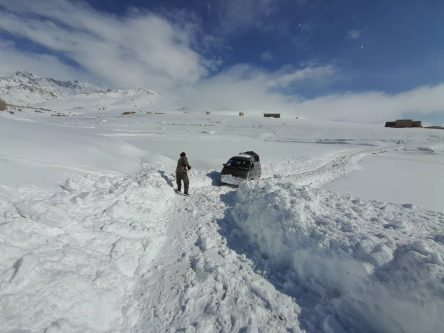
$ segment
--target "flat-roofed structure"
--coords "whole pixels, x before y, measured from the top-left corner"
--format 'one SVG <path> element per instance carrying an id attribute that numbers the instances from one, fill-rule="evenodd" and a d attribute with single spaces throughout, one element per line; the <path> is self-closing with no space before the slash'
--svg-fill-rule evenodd
<path id="1" fill-rule="evenodd" d="M 393 121 L 389 121 L 385 123 L 385 127 L 402 128 L 422 127 L 422 125 L 421 121 L 414 121 L 410 119 L 398 119 L 400 120 Z"/>
<path id="2" fill-rule="evenodd" d="M 265 118 L 266 117 L 280 118 L 280 113 L 265 113 L 263 114 Z"/>

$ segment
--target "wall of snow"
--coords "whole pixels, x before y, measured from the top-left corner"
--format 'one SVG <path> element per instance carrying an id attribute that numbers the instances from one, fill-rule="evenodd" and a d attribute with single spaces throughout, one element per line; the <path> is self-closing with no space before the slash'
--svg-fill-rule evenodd
<path id="1" fill-rule="evenodd" d="M 248 240 L 250 255 L 257 260 L 258 265 L 278 287 L 295 298 L 302 309 L 301 322 L 308 331 L 337 332 L 444 332 L 444 298 L 444 261 L 444 214 L 416 209 L 409 205 L 396 205 L 373 201 L 365 201 L 320 190 L 286 184 L 274 185 L 270 182 L 254 183 L 242 183 L 237 193 L 236 204 L 231 213 L 231 217 L 241 233 L 241 237 Z"/>
<path id="2" fill-rule="evenodd" d="M 49 193 L 29 187 L 20 189 L 20 200 L 11 201 L 0 194 L 0 316 L 0 332 L 128 332 L 138 317 L 138 310 L 133 308 L 132 300 L 135 285 L 150 266 L 151 260 L 156 257 L 165 240 L 166 222 L 165 218 L 172 204 L 173 194 L 169 185 L 159 175 L 156 166 L 146 167 L 135 177 L 113 177 L 89 175 L 79 175 L 69 178 L 57 193 Z"/>

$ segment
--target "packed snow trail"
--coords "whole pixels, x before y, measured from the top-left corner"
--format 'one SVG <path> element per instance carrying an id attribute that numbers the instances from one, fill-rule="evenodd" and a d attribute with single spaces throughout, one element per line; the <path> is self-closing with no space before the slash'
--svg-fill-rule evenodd
<path id="1" fill-rule="evenodd" d="M 279 292 L 263 277 L 255 272 L 251 262 L 244 256 L 227 247 L 225 238 L 221 235 L 217 221 L 222 218 L 227 207 L 220 196 L 232 196 L 233 189 L 226 187 L 215 187 L 208 184 L 198 188 L 194 187 L 190 197 L 177 197 L 170 221 L 165 246 L 149 272 L 141 280 L 136 291 L 137 307 L 141 308 L 142 316 L 138 322 L 135 331 L 140 332 L 150 331 L 163 332 L 169 331 L 200 332 L 224 332 L 255 331 L 259 328 L 264 331 L 283 332 L 300 332 L 298 321 L 299 307 L 286 295 Z"/>
<path id="2" fill-rule="evenodd" d="M 164 166 L 152 164 L 143 167 L 140 173 L 133 177 L 109 177 L 90 174 L 72 177 L 63 184 L 62 190 L 55 193 L 38 190 L 32 187 L 23 187 L 15 202 L 1 201 L 3 214 L 1 223 L 2 247 L 7 252 L 0 266 L 1 282 L 0 301 L 3 309 L 0 330 L 27 329 L 33 331 L 49 329 L 92 331 L 123 331 L 136 327 L 155 325 L 156 317 L 150 317 L 150 309 L 177 304 L 168 311 L 159 311 L 166 317 L 158 321 L 160 330 L 170 327 L 194 327 L 203 313 L 208 313 L 209 321 L 215 329 L 233 331 L 257 325 L 280 331 L 290 327 L 297 332 L 298 307 L 286 296 L 278 293 L 269 283 L 254 272 L 248 260 L 227 248 L 224 238 L 219 234 L 217 220 L 223 217 L 228 205 L 221 200 L 221 196 L 231 194 L 232 188 L 211 186 L 218 174 L 214 171 L 208 175 L 192 171 L 194 189 L 192 197 L 177 197 L 172 191 L 173 180 L 166 175 Z M 161 301 L 174 298 L 167 288 L 159 288 L 159 284 L 178 288 L 178 299 L 182 303 Z M 191 305 L 200 294 L 203 310 Z M 147 290 L 159 294 L 146 300 Z M 151 289 L 146 287 L 153 278 L 156 282 Z M 178 279 L 175 269 L 183 275 L 184 280 Z M 165 270 L 159 277 L 155 267 Z M 36 292 L 43 285 L 52 286 Z M 166 250 L 158 252 L 163 243 Z M 168 318 L 167 313 L 174 314 L 175 318 Z M 157 260 L 157 265 L 151 265 L 151 260 Z M 212 315 L 210 309 L 220 309 Z M 140 311 L 145 319 L 140 321 Z M 269 297 L 260 290 L 267 290 Z M 156 259 L 159 252 L 162 256 Z"/>
<path id="3" fill-rule="evenodd" d="M 360 169 L 359 161 L 372 155 L 381 154 L 390 151 L 395 151 L 404 149 L 408 146 L 397 144 L 386 144 L 377 147 L 371 146 L 340 150 L 329 154 L 326 154 L 316 159 L 303 157 L 299 160 L 288 160 L 270 164 L 265 166 L 262 179 L 271 180 L 275 182 L 284 182 L 292 181 L 301 186 L 308 185 L 314 187 L 318 187 L 342 177 L 344 177 L 353 172 Z"/>
<path id="4" fill-rule="evenodd" d="M 42 192 L 29 187 L 22 188 L 14 203 L 0 198 L 2 213 L 0 226 L 1 244 L 5 253 L 0 264 L 0 331 L 59 332 L 144 332 L 148 331 L 221 332 L 257 331 L 296 332 L 413 332 L 420 326 L 424 332 L 439 332 L 444 302 L 440 297 L 444 292 L 439 282 L 444 279 L 443 248 L 443 214 L 418 210 L 412 205 L 396 205 L 356 200 L 312 188 L 353 171 L 357 160 L 376 150 L 370 149 L 344 151 L 306 162 L 288 161 L 283 165 L 265 166 L 265 179 L 246 183 L 238 189 L 217 186 L 217 171 L 191 170 L 191 197 L 178 196 L 173 192 L 174 178 L 165 164 L 147 163 L 137 175 L 124 177 L 76 176 L 68 179 L 57 193 Z M 419 304 L 427 309 L 427 313 L 415 317 Z M 389 304 L 383 292 L 392 290 Z M 383 300 L 387 307 L 374 303 L 376 299 Z M 419 290 L 406 298 L 404 294 L 415 289 Z M 311 187 L 299 187 L 308 183 Z"/>
<path id="5" fill-rule="evenodd" d="M 444 277 L 443 259 L 441 255 L 443 244 L 441 231 L 444 224 L 444 214 L 424 211 L 417 213 L 413 205 L 393 205 L 370 201 L 352 200 L 348 197 L 286 183 L 284 179 L 304 179 L 303 175 L 319 181 L 310 183 L 318 185 L 349 173 L 359 160 L 371 153 L 378 153 L 399 147 L 374 149 L 334 154 L 333 158 L 313 163 L 314 169 L 297 170 L 297 164 L 293 165 L 295 173 L 243 184 L 239 192 L 227 187 L 213 187 L 208 184 L 200 184 L 191 198 L 178 198 L 169 233 L 169 244 L 157 267 L 161 271 L 160 280 L 150 283 L 150 277 L 142 283 L 140 306 L 146 308 L 137 331 L 145 331 L 155 322 L 159 331 L 231 332 L 257 330 L 261 331 L 354 332 L 435 332 L 443 328 L 439 320 L 443 313 L 444 300 L 439 296 L 444 291 L 439 283 Z M 143 293 L 147 284 L 150 290 L 163 290 L 152 297 Z M 418 301 L 426 309 L 425 313 L 417 313 Z M 409 294 L 410 285 L 416 285 L 418 292 Z"/>

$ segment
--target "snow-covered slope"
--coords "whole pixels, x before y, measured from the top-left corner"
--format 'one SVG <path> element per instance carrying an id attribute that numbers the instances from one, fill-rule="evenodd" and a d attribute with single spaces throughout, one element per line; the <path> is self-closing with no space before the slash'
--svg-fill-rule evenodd
<path id="1" fill-rule="evenodd" d="M 115 97 L 92 91 L 83 94 L 67 92 L 41 103 L 56 113 L 77 110 L 64 117 L 52 117 L 53 113 L 8 109 L 0 114 L 0 332 L 302 332 L 309 333 L 442 332 L 444 312 L 444 212 L 439 200 L 444 200 L 444 131 L 420 129 L 389 129 L 372 125 L 311 122 L 292 119 L 271 119 L 247 115 L 243 117 L 201 112 L 130 112 L 143 100 L 118 93 Z M 223 162 L 233 155 L 245 150 L 253 150 L 260 154 L 263 170 L 262 179 L 235 188 L 219 186 L 218 177 Z M 326 184 L 368 171 L 373 178 L 352 182 L 349 186 L 369 187 L 370 183 L 393 181 L 390 191 L 374 186 L 369 199 L 326 190 Z M 176 162 L 180 151 L 185 151 L 193 168 L 189 172 L 191 197 L 174 194 Z M 105 105 L 109 112 L 96 111 Z"/>
<path id="2" fill-rule="evenodd" d="M 77 95 L 93 98 L 114 97 L 143 96 L 156 95 L 156 93 L 148 89 L 105 89 L 99 88 L 89 83 L 76 81 L 61 81 L 50 78 L 41 78 L 31 73 L 18 71 L 16 73 L 0 77 L 0 96 L 10 104 L 31 105 L 44 102 L 50 100 L 59 99 L 69 97 L 71 98 Z"/>

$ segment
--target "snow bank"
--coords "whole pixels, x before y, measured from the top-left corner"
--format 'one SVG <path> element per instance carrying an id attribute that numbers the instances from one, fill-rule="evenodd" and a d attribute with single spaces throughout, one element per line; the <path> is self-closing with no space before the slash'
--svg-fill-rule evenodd
<path id="1" fill-rule="evenodd" d="M 242 184 L 237 193 L 237 202 L 231 213 L 231 217 L 250 245 L 248 251 L 275 284 L 294 297 L 302 309 L 301 322 L 309 331 L 336 332 L 444 332 L 443 318 L 444 314 L 444 264 L 442 255 L 444 251 L 444 214 L 417 209 L 411 205 L 396 205 L 373 201 L 363 201 L 308 187 L 299 188 L 290 183 L 274 185 L 270 182 Z"/>
<path id="2" fill-rule="evenodd" d="M 0 130 L 2 143 L 0 147 L 0 167 L 2 171 L 0 175 L 0 184 L 14 187 L 18 185 L 36 185 L 44 187 L 51 187 L 67 178 L 72 174 L 83 173 L 95 173 L 101 175 L 114 175 L 133 172 L 139 169 L 141 156 L 145 156 L 145 152 L 125 142 L 111 138 L 106 138 L 96 135 L 91 130 L 79 128 L 73 128 L 2 118 L 0 122 Z"/>
<path id="3" fill-rule="evenodd" d="M 137 177 L 112 177 L 88 175 L 78 175 L 67 180 L 63 185 L 63 190 L 52 195 L 27 188 L 22 188 L 20 201 L 12 202 L 0 195 L 0 297 L 0 331 L 53 332 L 97 332 L 128 331 L 138 316 L 137 311 L 131 308 L 131 300 L 134 286 L 156 256 L 165 239 L 166 225 L 165 217 L 171 205 L 172 192 L 168 184 L 160 176 L 157 168 L 146 166 Z"/>

